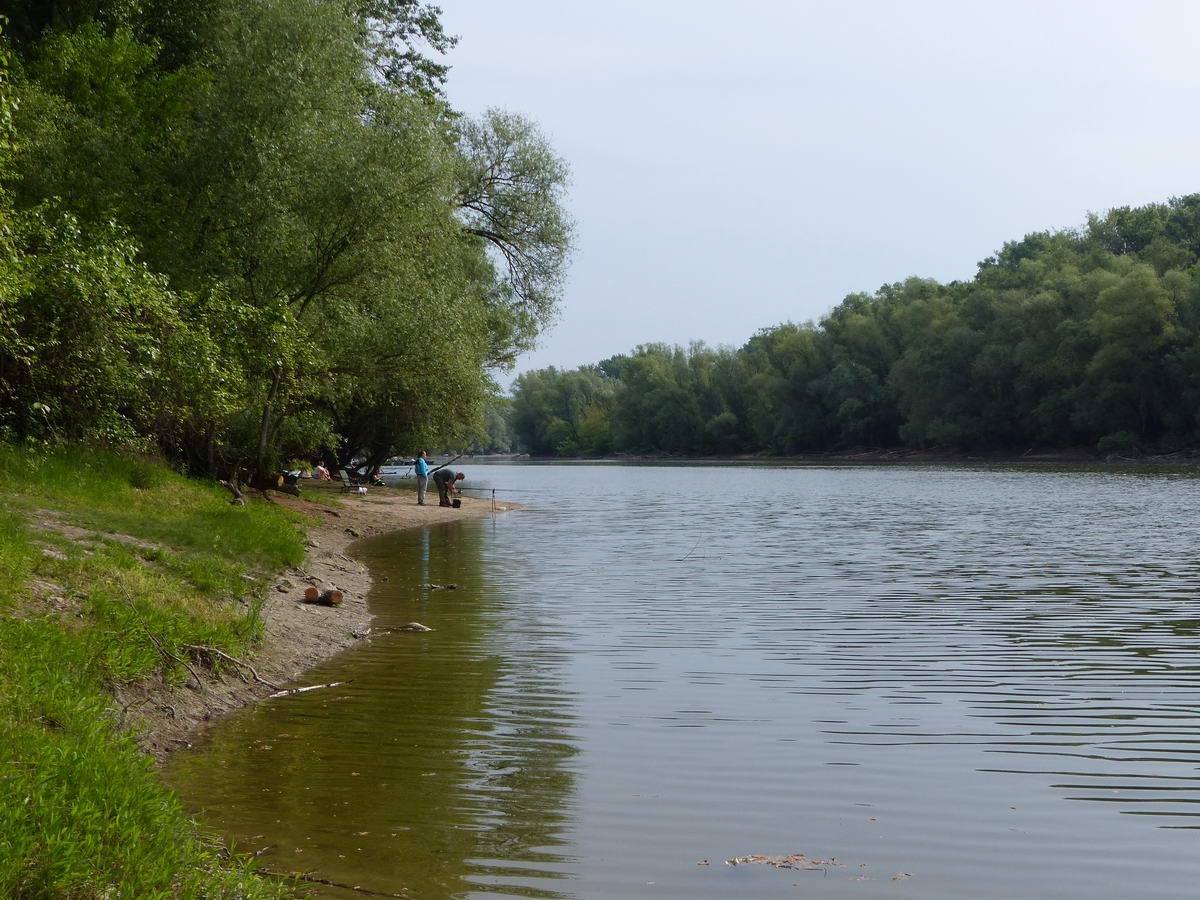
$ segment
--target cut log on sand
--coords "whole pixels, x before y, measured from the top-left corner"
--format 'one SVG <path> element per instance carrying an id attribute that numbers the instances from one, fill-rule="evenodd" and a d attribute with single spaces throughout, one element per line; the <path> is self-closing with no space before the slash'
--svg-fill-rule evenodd
<path id="1" fill-rule="evenodd" d="M 309 603 L 317 603 L 327 606 L 340 606 L 345 596 L 342 591 L 335 589 L 331 589 L 321 590 L 315 587 L 309 587 L 304 590 L 305 601 Z"/>

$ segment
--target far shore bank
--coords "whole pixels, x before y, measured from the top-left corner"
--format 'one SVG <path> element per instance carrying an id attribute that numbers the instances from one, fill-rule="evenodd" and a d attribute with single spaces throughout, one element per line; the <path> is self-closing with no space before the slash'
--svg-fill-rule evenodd
<path id="1" fill-rule="evenodd" d="M 462 457 L 466 462 L 491 462 L 514 461 L 540 463 L 566 462 L 571 463 L 601 462 L 616 463 L 752 463 L 761 464 L 920 463 L 924 464 L 955 463 L 1034 464 L 1161 465 L 1200 466 L 1200 448 L 1187 448 L 1165 452 L 1137 454 L 1102 453 L 1086 448 L 1032 449 L 1021 452 L 1006 450 L 984 451 L 933 449 L 878 449 L 873 448 L 783 455 L 747 454 L 692 456 L 677 454 L 628 454 L 580 457 L 536 456 L 490 456 Z"/>
<path id="2" fill-rule="evenodd" d="M 370 488 L 366 496 L 339 493 L 332 484 L 305 483 L 303 498 L 272 494 L 272 501 L 308 516 L 308 553 L 302 566 L 271 574 L 262 611 L 265 639 L 258 651 L 244 662 L 253 666 L 258 678 L 217 677 L 207 669 L 198 670 L 203 684 L 198 688 L 193 680 L 182 689 L 148 681 L 120 689 L 115 700 L 128 715 L 143 747 L 161 761 L 173 751 L 188 747 L 219 717 L 281 689 L 294 687 L 305 671 L 371 635 L 371 618 L 366 601 L 372 582 L 368 569 L 345 552 L 355 540 L 373 535 L 493 514 L 492 500 L 463 496 L 461 508 L 438 507 L 435 492 L 431 503 L 418 507 L 413 492 L 395 488 Z M 334 607 L 305 602 L 304 590 L 311 586 L 342 591 L 342 605 Z M 518 508 L 516 504 L 503 503 L 499 512 Z"/>

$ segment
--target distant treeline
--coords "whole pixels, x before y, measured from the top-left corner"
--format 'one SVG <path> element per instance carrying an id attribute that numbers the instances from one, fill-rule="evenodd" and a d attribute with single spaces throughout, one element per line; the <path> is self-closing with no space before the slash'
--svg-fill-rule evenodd
<path id="1" fill-rule="evenodd" d="M 520 375 L 514 387 L 510 421 L 518 441 L 533 454 L 570 456 L 620 453 L 726 454 L 765 452 L 780 454 L 894 447 L 1008 449 L 1085 446 L 1117 452 L 1200 444 L 1200 194 L 1142 207 L 1114 209 L 1078 229 L 1030 234 L 980 263 L 974 280 L 947 284 L 916 278 L 885 286 L 873 294 L 852 294 L 819 323 L 785 324 L 762 330 L 739 349 L 652 344 L 572 371 L 545 369 Z"/>
<path id="2" fill-rule="evenodd" d="M 10 0 L 0 22 L 0 441 L 30 447 L 81 441 L 162 452 L 194 472 L 225 473 L 238 464 L 263 473 L 318 449 L 347 461 L 464 442 L 483 431 L 483 407 L 497 391 L 489 371 L 508 365 L 553 316 L 572 230 L 561 204 L 567 170 L 533 124 L 500 110 L 469 119 L 451 108 L 442 92 L 447 67 L 436 61 L 456 40 L 443 32 L 436 6 L 408 0 Z"/>

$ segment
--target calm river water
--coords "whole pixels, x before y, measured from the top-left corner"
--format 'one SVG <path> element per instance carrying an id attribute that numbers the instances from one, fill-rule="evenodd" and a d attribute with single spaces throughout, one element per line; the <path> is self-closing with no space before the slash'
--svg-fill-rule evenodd
<path id="1" fill-rule="evenodd" d="M 264 863 L 411 897 L 681 898 L 1195 898 L 1200 892 L 1200 573 L 1196 553 L 1200 479 L 1187 474 L 1015 468 L 539 465 L 467 466 L 468 485 L 500 487 L 523 511 L 361 541 L 354 549 L 379 578 L 372 599 L 378 627 L 420 621 L 435 632 L 383 635 L 309 673 L 306 684 L 348 679 L 346 686 L 266 702 L 222 722 L 205 746 L 176 756 L 168 775 L 197 813 L 250 851 L 272 843 Z M 811 871 L 724 863 L 732 856 L 797 854 L 827 863 Z M 434 592 L 419 586 L 447 581 L 460 589 Z M 320 897 L 361 897 L 329 887 Z"/>

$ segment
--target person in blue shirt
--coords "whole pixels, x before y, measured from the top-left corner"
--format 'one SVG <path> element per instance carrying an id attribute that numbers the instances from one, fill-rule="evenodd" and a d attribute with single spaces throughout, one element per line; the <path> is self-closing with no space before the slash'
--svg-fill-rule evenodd
<path id="1" fill-rule="evenodd" d="M 425 505 L 425 496 L 428 483 L 429 469 L 426 457 L 426 451 L 421 449 L 416 458 L 415 465 L 415 469 L 417 485 L 417 501 L 418 505 Z"/>

